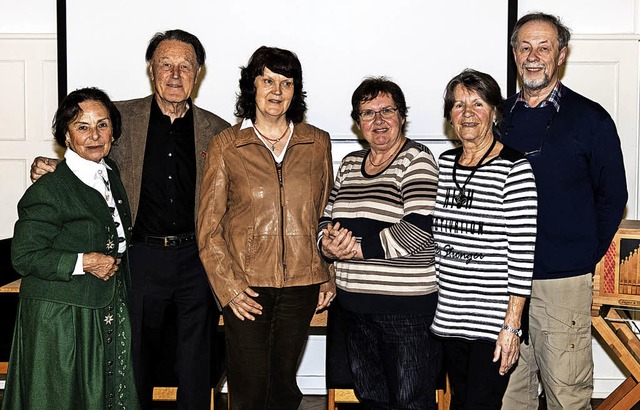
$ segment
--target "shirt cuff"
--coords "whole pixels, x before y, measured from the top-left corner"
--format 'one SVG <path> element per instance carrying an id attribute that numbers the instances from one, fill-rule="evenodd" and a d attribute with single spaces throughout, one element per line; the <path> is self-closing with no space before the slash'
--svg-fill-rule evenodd
<path id="1" fill-rule="evenodd" d="M 83 270 L 83 253 L 78 253 L 78 255 L 76 263 L 74 269 L 72 273 L 72 276 L 77 275 L 84 275 L 85 273 Z"/>

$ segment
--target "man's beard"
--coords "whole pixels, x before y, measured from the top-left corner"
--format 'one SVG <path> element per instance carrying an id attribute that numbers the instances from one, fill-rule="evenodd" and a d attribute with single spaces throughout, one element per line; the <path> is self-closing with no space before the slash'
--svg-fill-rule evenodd
<path id="1" fill-rule="evenodd" d="M 538 91 L 543 89 L 550 84 L 550 78 L 545 71 L 543 78 L 539 79 L 534 79 L 526 78 L 523 74 L 522 79 L 524 88 L 531 91 Z"/>

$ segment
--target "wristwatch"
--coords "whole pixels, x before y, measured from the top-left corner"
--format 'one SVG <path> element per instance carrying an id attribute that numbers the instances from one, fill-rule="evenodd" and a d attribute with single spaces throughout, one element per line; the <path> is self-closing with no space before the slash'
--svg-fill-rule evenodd
<path id="1" fill-rule="evenodd" d="M 511 327 L 506 324 L 502 324 L 502 329 L 506 330 L 514 334 L 520 338 L 522 337 L 522 330 L 520 329 L 516 329 Z"/>

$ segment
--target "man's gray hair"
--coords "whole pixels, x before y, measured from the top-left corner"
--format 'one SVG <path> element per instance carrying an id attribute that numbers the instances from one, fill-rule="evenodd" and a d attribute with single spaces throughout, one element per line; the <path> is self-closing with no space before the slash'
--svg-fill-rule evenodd
<path id="1" fill-rule="evenodd" d="M 559 17 L 541 12 L 535 12 L 524 15 L 520 18 L 515 25 L 510 40 L 511 48 L 515 49 L 517 45 L 519 32 L 523 25 L 529 22 L 536 21 L 540 21 L 549 23 L 556 27 L 558 35 L 559 50 L 561 50 L 568 45 L 571 37 L 571 33 L 568 27 L 565 26 L 561 21 Z"/>

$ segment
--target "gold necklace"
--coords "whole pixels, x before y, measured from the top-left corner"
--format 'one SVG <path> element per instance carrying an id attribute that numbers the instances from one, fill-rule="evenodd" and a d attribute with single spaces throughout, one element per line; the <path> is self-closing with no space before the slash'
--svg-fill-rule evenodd
<path id="1" fill-rule="evenodd" d="M 385 159 L 379 163 L 374 163 L 372 159 L 372 154 L 371 156 L 372 151 L 369 152 L 368 159 L 370 164 L 375 167 L 378 167 L 384 164 L 388 161 L 395 156 L 395 155 L 404 144 L 400 143 L 396 148 L 392 154 Z"/>
<path id="2" fill-rule="evenodd" d="M 275 139 L 269 138 L 267 137 L 259 131 L 257 127 L 254 124 L 254 128 L 259 135 L 264 139 L 270 142 L 271 144 L 271 150 L 273 151 L 275 150 L 275 146 L 278 142 L 284 138 L 286 134 L 290 131 L 290 128 L 288 124 L 283 134 L 279 137 Z"/>

